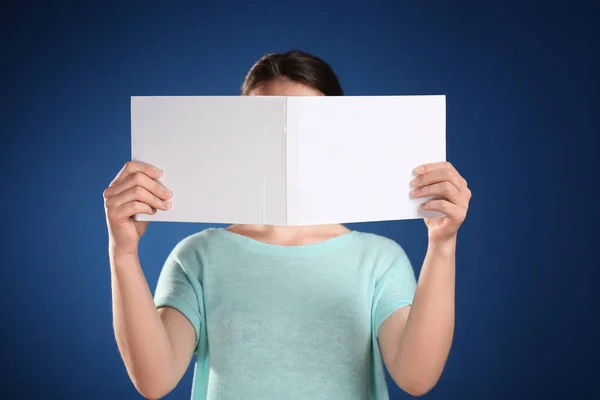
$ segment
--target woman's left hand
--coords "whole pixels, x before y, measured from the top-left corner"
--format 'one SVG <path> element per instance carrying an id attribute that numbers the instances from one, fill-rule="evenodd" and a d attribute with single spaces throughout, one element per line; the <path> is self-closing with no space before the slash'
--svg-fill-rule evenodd
<path id="1" fill-rule="evenodd" d="M 430 242 L 444 242 L 455 239 L 459 228 L 465 219 L 471 197 L 471 191 L 467 186 L 467 182 L 449 162 L 442 162 L 423 165 L 415 169 L 417 177 L 410 182 L 414 189 L 410 194 L 416 198 L 434 196 L 435 198 L 426 202 L 421 205 L 421 210 L 442 212 L 444 216 L 424 219 L 428 229 Z"/>

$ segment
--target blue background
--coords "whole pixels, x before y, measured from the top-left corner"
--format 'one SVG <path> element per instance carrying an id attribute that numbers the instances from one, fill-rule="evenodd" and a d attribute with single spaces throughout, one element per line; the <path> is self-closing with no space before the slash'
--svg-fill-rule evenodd
<path id="1" fill-rule="evenodd" d="M 414 1 L 337 3 L 321 0 L 317 2 L 208 2 L 88 2 L 8 2 L 0 16 L 2 44 L 1 80 L 2 258 L 0 273 L 1 353 L 1 398 L 88 399 L 139 398 L 124 369 L 113 337 L 107 247 L 102 192 L 130 155 L 130 95 L 236 95 L 247 70 L 263 53 L 297 48 L 320 55 L 335 68 L 348 95 L 447 94 L 447 156 L 468 180 L 474 194 L 469 215 L 460 233 L 457 272 L 457 309 L 455 341 L 444 374 L 427 399 L 519 399 L 590 398 L 595 396 L 600 354 L 597 285 L 599 279 L 597 202 L 599 133 L 598 41 L 595 26 L 600 12 L 593 2 L 446 2 Z M 152 290 L 164 259 L 178 241 L 206 225 L 154 223 L 141 243 L 141 259 Z M 392 237 L 404 247 L 418 272 L 426 250 L 426 230 L 421 220 L 353 225 L 349 227 Z M 191 369 L 168 399 L 188 399 L 191 385 Z M 391 383 L 392 399 L 408 398 Z"/>

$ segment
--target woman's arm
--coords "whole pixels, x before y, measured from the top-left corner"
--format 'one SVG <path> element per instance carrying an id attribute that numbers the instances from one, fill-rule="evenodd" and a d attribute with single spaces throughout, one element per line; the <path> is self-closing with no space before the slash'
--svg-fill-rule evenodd
<path id="1" fill-rule="evenodd" d="M 110 255 L 114 330 L 117 343 L 128 373 L 137 390 L 145 397 L 151 399 L 158 399 L 169 393 L 181 379 L 190 363 L 195 343 L 195 332 L 193 326 L 179 311 L 167 307 L 157 310 L 151 293 L 141 267 L 137 254 L 121 254 L 113 250 Z"/>
<path id="2" fill-rule="evenodd" d="M 380 349 L 386 366 L 395 382 L 405 391 L 415 396 L 419 396 L 428 392 L 437 383 L 447 359 L 452 341 L 454 329 L 455 257 L 455 241 L 441 245 L 430 245 L 422 267 L 412 307 L 405 307 L 395 312 L 383 322 L 379 332 Z"/>
<path id="3" fill-rule="evenodd" d="M 465 220 L 471 197 L 471 193 L 466 181 L 449 162 L 442 162 L 420 166 L 414 171 L 417 175 L 410 184 L 415 188 L 411 193 L 414 198 L 432 197 L 433 199 L 422 204 L 421 210 L 441 213 L 440 217 L 424 218 L 428 229 L 429 245 L 420 275 L 412 306 L 398 310 L 382 323 L 379 334 L 381 351 L 387 368 L 398 385 L 412 395 L 422 395 L 429 391 L 438 381 L 448 356 L 453 337 L 455 317 L 455 260 L 458 229 Z"/>
<path id="4" fill-rule="evenodd" d="M 195 331 L 190 322 L 179 312 L 169 308 L 157 310 L 138 259 L 138 243 L 147 228 L 148 222 L 133 220 L 136 214 L 154 214 L 158 209 L 169 210 L 172 193 L 157 181 L 163 172 L 151 165 L 130 161 L 122 169 L 105 190 L 103 195 L 109 236 L 109 250 L 113 307 L 113 323 L 117 343 L 129 375 L 139 392 L 147 398 L 159 398 L 171 391 L 183 375 L 191 359 L 195 342 Z"/>

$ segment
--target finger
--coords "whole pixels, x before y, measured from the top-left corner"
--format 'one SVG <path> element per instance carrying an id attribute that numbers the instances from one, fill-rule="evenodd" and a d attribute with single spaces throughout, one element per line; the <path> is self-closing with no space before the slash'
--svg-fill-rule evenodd
<path id="1" fill-rule="evenodd" d="M 116 209 L 114 215 L 116 219 L 122 220 L 127 219 L 137 214 L 145 214 L 152 215 L 157 211 L 147 204 L 140 202 L 134 201 L 127 203 L 123 204 Z"/>
<path id="2" fill-rule="evenodd" d="M 170 208 L 171 204 L 169 201 L 160 199 L 144 188 L 140 186 L 134 186 L 106 200 L 106 206 L 108 209 L 117 208 L 126 203 L 137 201 L 147 204 L 152 207 L 157 209 L 166 210 Z"/>
<path id="3" fill-rule="evenodd" d="M 104 195 L 106 199 L 113 197 L 135 186 L 139 186 L 150 192 L 155 196 L 163 200 L 169 199 L 172 195 L 172 192 L 156 181 L 141 171 L 137 171 L 129 175 L 116 184 L 106 189 Z"/>
<path id="4" fill-rule="evenodd" d="M 469 205 L 472 195 L 472 194 L 471 190 L 467 187 L 463 187 L 461 191 L 461 195 L 462 195 L 467 206 Z"/>
<path id="5" fill-rule="evenodd" d="M 440 162 L 434 163 L 424 164 L 414 169 L 414 171 L 418 176 L 433 171 L 440 169 L 448 169 L 452 171 L 457 176 L 457 180 L 458 184 L 456 185 L 460 192 L 463 188 L 468 186 L 467 182 L 453 165 L 449 161 Z"/>
<path id="6" fill-rule="evenodd" d="M 454 204 L 453 204 L 446 200 L 435 199 L 421 204 L 420 208 L 424 211 L 437 211 L 442 213 L 451 220 L 458 223 L 462 223 L 466 216 L 466 210 L 465 210 Z"/>
<path id="7" fill-rule="evenodd" d="M 439 162 L 424 164 L 417 167 L 414 170 L 417 175 L 419 175 L 432 171 L 443 168 L 454 168 L 451 163 L 447 161 L 442 161 L 444 162 Z"/>
<path id="8" fill-rule="evenodd" d="M 151 178 L 156 179 L 162 176 L 163 172 L 159 169 L 151 165 L 139 162 L 133 161 L 128 161 L 117 175 L 110 184 L 109 187 L 119 182 L 128 176 L 134 173 L 138 172 L 142 172 Z"/>
<path id="9" fill-rule="evenodd" d="M 458 189 L 454 185 L 447 181 L 441 182 L 419 188 L 415 189 L 411 192 L 412 196 L 418 198 L 423 197 L 434 196 L 438 196 L 443 198 L 449 201 L 454 204 L 460 205 L 462 206 L 464 202 Z"/>
<path id="10" fill-rule="evenodd" d="M 446 181 L 452 183 L 460 192 L 461 182 L 457 174 L 453 170 L 446 168 L 438 168 L 418 176 L 411 181 L 411 185 L 415 188 L 420 188 L 437 183 L 444 182 Z"/>

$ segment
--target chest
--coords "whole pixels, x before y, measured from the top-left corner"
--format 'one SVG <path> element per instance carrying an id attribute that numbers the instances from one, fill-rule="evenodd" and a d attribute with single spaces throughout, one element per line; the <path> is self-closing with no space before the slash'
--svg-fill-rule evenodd
<path id="1" fill-rule="evenodd" d="M 257 347 L 271 343 L 317 346 L 342 346 L 346 348 L 366 347 L 370 341 L 371 313 L 371 293 L 368 272 L 359 262 L 346 262 L 325 258 L 283 260 L 275 258 L 255 259 L 248 257 L 229 260 L 205 271 L 203 286 L 207 328 L 209 340 L 212 344 L 221 344 L 231 347 L 253 344 Z"/>

